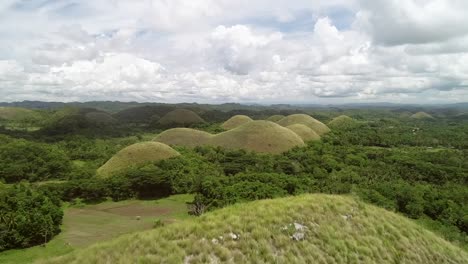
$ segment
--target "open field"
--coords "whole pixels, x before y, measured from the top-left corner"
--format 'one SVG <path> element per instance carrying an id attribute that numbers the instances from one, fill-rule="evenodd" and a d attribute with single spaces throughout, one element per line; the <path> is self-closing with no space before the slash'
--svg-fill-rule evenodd
<path id="1" fill-rule="evenodd" d="M 164 199 L 143 201 L 141 200 L 130 200 L 118 202 L 106 202 L 94 205 L 89 205 L 79 208 L 70 207 L 66 208 L 62 228 L 62 233 L 57 236 L 44 247 L 38 246 L 26 249 L 15 250 L 11 250 L 0 253 L 0 263 L 4 264 L 29 263 L 41 258 L 47 258 L 55 256 L 59 256 L 72 251 L 78 248 L 82 248 L 98 242 L 106 241 L 127 233 L 152 229 L 154 221 L 158 219 L 165 223 L 171 223 L 182 219 L 191 218 L 187 213 L 187 208 L 186 203 L 194 198 L 190 195 L 175 195 Z M 136 216 L 140 216 L 140 220 L 136 220 Z"/>

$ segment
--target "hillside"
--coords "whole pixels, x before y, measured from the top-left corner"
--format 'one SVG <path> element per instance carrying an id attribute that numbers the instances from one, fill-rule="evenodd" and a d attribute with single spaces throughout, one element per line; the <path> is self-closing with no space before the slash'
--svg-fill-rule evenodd
<path id="1" fill-rule="evenodd" d="M 223 123 L 221 126 L 223 129 L 228 130 L 233 129 L 249 122 L 253 121 L 251 118 L 245 115 L 235 115 Z"/>
<path id="2" fill-rule="evenodd" d="M 285 117 L 284 115 L 273 115 L 269 117 L 265 120 L 273 122 L 277 122 Z"/>
<path id="3" fill-rule="evenodd" d="M 433 119 L 435 118 L 431 115 L 425 112 L 418 112 L 410 116 L 411 118 L 416 119 Z"/>
<path id="4" fill-rule="evenodd" d="M 39 119 L 41 118 L 40 114 L 32 110 L 24 108 L 16 107 L 0 107 L 0 120 L 16 121 L 25 120 Z"/>
<path id="5" fill-rule="evenodd" d="M 190 147 L 194 147 L 203 145 L 207 144 L 210 139 L 212 135 L 206 132 L 198 130 L 186 128 L 173 128 L 175 129 L 170 129 L 163 132 L 157 135 L 154 139 L 154 141 L 160 142 L 168 145 L 172 145 Z"/>
<path id="6" fill-rule="evenodd" d="M 162 125 L 189 125 L 193 124 L 204 123 L 205 121 L 198 115 L 194 112 L 189 110 L 183 109 L 176 109 L 172 111 L 161 117 L 158 122 Z"/>
<path id="7" fill-rule="evenodd" d="M 330 131 L 330 130 L 326 125 L 310 116 L 305 114 L 294 114 L 286 117 L 276 122 L 280 125 L 285 127 L 296 124 L 302 124 L 307 126 L 316 132 L 317 134 L 322 135 Z"/>
<path id="8" fill-rule="evenodd" d="M 170 147 L 164 144 L 156 142 L 144 142 L 142 143 L 137 143 L 127 147 L 121 150 L 97 170 L 97 175 L 101 177 L 107 177 L 119 172 L 133 165 L 141 164 L 147 162 L 153 161 L 157 161 L 174 157 L 181 155 L 176 151 Z"/>
<path id="9" fill-rule="evenodd" d="M 308 127 L 302 124 L 295 124 L 286 127 L 295 133 L 302 138 L 304 142 L 320 140 L 321 138 L 315 131 Z"/>
<path id="10" fill-rule="evenodd" d="M 233 129 L 216 135 L 209 140 L 209 145 L 223 147 L 229 149 L 242 149 L 252 151 L 276 154 L 287 151 L 297 146 L 304 146 L 304 142 L 297 134 L 286 128 L 280 126 L 275 123 L 267 121 L 252 121 Z"/>
<path id="11" fill-rule="evenodd" d="M 358 122 L 354 119 L 348 116 L 344 115 L 340 115 L 340 116 L 333 118 L 328 124 L 329 127 L 332 128 L 344 129 L 354 127 L 357 123 Z"/>
<path id="12" fill-rule="evenodd" d="M 464 251 L 423 228 L 410 220 L 394 213 L 358 201 L 348 196 L 338 196 L 319 194 L 314 194 L 270 200 L 265 200 L 236 205 L 212 212 L 193 220 L 188 220 L 148 231 L 125 236 L 109 242 L 96 245 L 43 263 L 225 263 L 398 263 L 468 263 L 468 254 Z"/>

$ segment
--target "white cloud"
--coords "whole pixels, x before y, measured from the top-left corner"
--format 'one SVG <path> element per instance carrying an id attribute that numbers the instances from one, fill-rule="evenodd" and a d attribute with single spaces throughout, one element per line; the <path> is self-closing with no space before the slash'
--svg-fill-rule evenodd
<path id="1" fill-rule="evenodd" d="M 316 0 L 278 1 L 257 0 L 253 1 L 207 0 L 183 1 L 152 0 L 138 1 L 123 0 L 69 1 L 38 1 L 11 1 L 0 4 L 0 97 L 6 101 L 31 99 L 54 100 L 90 100 L 103 99 L 177 102 L 183 101 L 218 102 L 227 101 L 294 102 L 338 102 L 360 100 L 407 102 L 468 100 L 468 68 L 467 64 L 468 20 L 464 12 L 468 7 L 465 0 L 392 0 L 320 1 Z"/>

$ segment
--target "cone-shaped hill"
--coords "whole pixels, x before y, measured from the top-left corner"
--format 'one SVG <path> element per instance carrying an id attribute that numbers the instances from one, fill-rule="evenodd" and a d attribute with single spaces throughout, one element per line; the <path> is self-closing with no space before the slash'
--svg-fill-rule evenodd
<path id="1" fill-rule="evenodd" d="M 183 109 L 176 109 L 168 113 L 159 119 L 159 124 L 164 125 L 190 125 L 194 124 L 203 123 L 205 122 L 201 117 L 194 112 L 189 110 Z"/>
<path id="2" fill-rule="evenodd" d="M 245 149 L 245 150 L 275 154 L 284 152 L 296 146 L 304 146 L 303 140 L 296 134 L 290 130 L 275 123 L 268 121 L 252 121 L 238 127 L 216 135 L 209 140 L 209 145 L 218 146 L 230 149 Z"/>
<path id="3" fill-rule="evenodd" d="M 170 129 L 163 132 L 157 135 L 154 139 L 154 141 L 160 142 L 168 145 L 172 145 L 188 147 L 194 147 L 199 146 L 206 145 L 213 135 L 209 133 L 202 131 L 193 129 L 185 128 L 173 128 L 175 129 Z"/>
<path id="4" fill-rule="evenodd" d="M 338 128 L 343 129 L 350 128 L 356 125 L 358 122 L 354 119 L 348 116 L 344 115 L 340 115 L 340 116 L 333 118 L 328 124 L 329 127 L 333 129 L 334 128 Z"/>
<path id="5" fill-rule="evenodd" d="M 468 253 L 428 231 L 421 226 L 402 216 L 386 210 L 360 202 L 348 196 L 338 196 L 319 194 L 309 194 L 300 196 L 243 203 L 207 213 L 196 219 L 189 219 L 152 230 L 128 235 L 56 258 L 44 262 L 57 264 L 94 263 L 321 263 L 394 263 L 421 264 L 468 263 Z"/>
<path id="6" fill-rule="evenodd" d="M 305 114 L 295 114 L 287 116 L 276 123 L 280 125 L 285 127 L 296 124 L 302 124 L 307 126 L 316 132 L 317 134 L 322 135 L 330 131 L 330 130 L 326 125 L 310 116 Z"/>
<path id="7" fill-rule="evenodd" d="M 320 135 L 319 135 L 313 130 L 307 126 L 306 126 L 302 124 L 296 124 L 285 127 L 291 130 L 303 139 L 304 142 L 312 141 L 316 141 L 321 139 Z"/>
<path id="8" fill-rule="evenodd" d="M 124 170 L 133 165 L 142 164 L 146 162 L 157 161 L 175 157 L 180 155 L 177 151 L 166 145 L 162 143 L 156 142 L 144 142 L 142 143 L 137 143 L 129 146 L 121 150 L 97 170 L 97 175 L 100 177 L 107 177 Z"/>
<path id="9" fill-rule="evenodd" d="M 411 118 L 416 119 L 433 119 L 435 118 L 431 115 L 425 112 L 418 112 L 410 116 Z"/>
<path id="10" fill-rule="evenodd" d="M 285 117 L 284 115 L 273 115 L 269 117 L 265 120 L 273 122 L 277 122 Z"/>
<path id="11" fill-rule="evenodd" d="M 233 129 L 249 122 L 253 121 L 251 118 L 245 115 L 235 115 L 223 123 L 221 126 L 223 129 L 228 130 Z"/>

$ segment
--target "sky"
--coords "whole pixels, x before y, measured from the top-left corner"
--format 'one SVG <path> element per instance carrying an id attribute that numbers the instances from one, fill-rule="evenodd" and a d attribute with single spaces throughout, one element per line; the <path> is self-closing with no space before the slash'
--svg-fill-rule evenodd
<path id="1" fill-rule="evenodd" d="M 455 103 L 468 101 L 468 1 L 460 0 L 199 0 L 0 0 L 0 101 L 40 100 L 45 101 L 87 101 L 108 100 L 175 103 L 182 102 L 217 103 L 231 102 L 254 103 L 309 103 L 313 104 L 386 102 L 401 103 Z"/>

